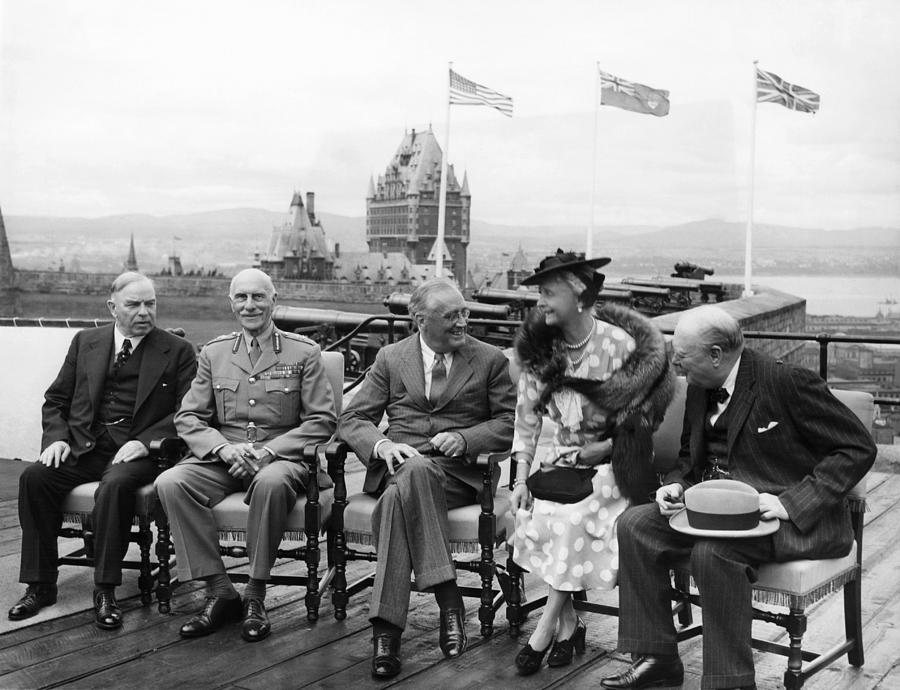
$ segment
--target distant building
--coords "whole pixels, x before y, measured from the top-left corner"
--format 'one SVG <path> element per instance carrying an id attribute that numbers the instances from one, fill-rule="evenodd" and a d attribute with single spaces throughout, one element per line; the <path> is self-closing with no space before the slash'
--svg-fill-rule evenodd
<path id="1" fill-rule="evenodd" d="M 507 289 L 516 289 L 521 283 L 526 278 L 533 274 L 533 270 L 525 255 L 520 241 L 518 249 L 511 261 L 507 273 Z"/>
<path id="2" fill-rule="evenodd" d="M 130 239 L 129 252 L 123 267 L 124 271 L 130 271 L 135 272 L 139 271 L 138 262 L 137 264 L 134 242 L 134 237 L 132 232 Z M 62 261 L 60 271 L 64 270 Z"/>
<path id="3" fill-rule="evenodd" d="M 370 180 L 367 197 L 366 240 L 370 251 L 384 253 L 401 252 L 414 264 L 426 264 L 434 261 L 438 226 L 438 212 L 442 157 L 442 152 L 435 136 L 429 127 L 428 132 L 418 133 L 414 130 L 406 134 L 384 174 Z M 443 251 L 446 267 L 456 278 L 460 285 L 465 285 L 467 276 L 467 249 L 470 239 L 470 210 L 471 200 L 466 175 L 461 185 L 457 180 L 453 166 L 449 164 L 446 199 L 445 235 Z"/>
<path id="4" fill-rule="evenodd" d="M 292 199 L 288 220 L 280 226 L 274 227 L 266 255 L 259 260 L 259 267 L 275 280 L 284 279 L 313 280 L 332 280 L 334 276 L 334 254 L 328 246 L 324 231 L 315 213 L 315 195 L 311 192 L 307 193 L 305 206 L 300 192 L 295 192 Z"/>

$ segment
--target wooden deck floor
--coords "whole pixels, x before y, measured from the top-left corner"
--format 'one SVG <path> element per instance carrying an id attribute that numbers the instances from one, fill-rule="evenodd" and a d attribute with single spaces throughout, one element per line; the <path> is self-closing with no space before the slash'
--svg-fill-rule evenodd
<path id="1" fill-rule="evenodd" d="M 171 616 L 158 614 L 155 605 L 143 609 L 135 596 L 121 601 L 126 611 L 125 628 L 111 633 L 96 629 L 89 606 L 90 570 L 67 568 L 80 571 L 84 587 L 83 608 L 69 606 L 68 613 L 30 625 L 5 626 L 0 638 L 0 688 L 262 688 L 460 688 L 482 685 L 488 688 L 597 688 L 601 677 L 617 672 L 628 663 L 615 649 L 617 618 L 588 615 L 588 651 L 569 668 L 547 669 L 526 679 L 516 676 L 513 659 L 534 625 L 530 620 L 519 640 L 508 637 L 503 607 L 499 612 L 494 636 L 485 640 L 477 634 L 477 610 L 472 600 L 469 607 L 470 650 L 456 661 L 445 661 L 437 648 L 437 609 L 430 595 L 414 594 L 402 649 L 403 673 L 391 683 L 377 683 L 370 678 L 371 631 L 367 621 L 367 593 L 355 595 L 345 621 L 334 621 L 329 596 L 324 597 L 319 622 L 307 623 L 302 590 L 271 586 L 267 600 L 274 631 L 269 639 L 259 644 L 242 643 L 237 624 L 206 638 L 181 640 L 176 629 L 202 604 L 202 592 L 191 583 L 176 589 Z M 870 476 L 870 509 L 866 516 L 863 608 L 866 663 L 862 669 L 852 668 L 842 659 L 805 686 L 817 690 L 839 688 L 878 689 L 900 688 L 900 476 L 886 467 Z M 21 464 L 0 460 L 0 553 L 4 569 L 17 569 L 19 532 L 14 488 Z M 843 632 L 841 595 L 831 595 L 812 610 L 807 642 L 810 648 L 823 647 Z M 781 687 L 784 659 L 757 652 L 757 682 L 760 690 Z M 680 650 L 688 673 L 683 688 L 699 689 L 701 642 L 697 639 L 683 643 Z M 2 602 L 4 610 L 20 595 L 20 587 L 6 585 Z M 773 639 L 780 637 L 776 627 L 756 622 L 757 630 Z M 353 563 L 350 574 L 364 574 L 368 564 Z M 541 595 L 543 588 L 529 581 L 530 597 Z M 593 598 L 616 602 L 616 592 Z M 15 582 L 15 571 L 3 580 Z"/>

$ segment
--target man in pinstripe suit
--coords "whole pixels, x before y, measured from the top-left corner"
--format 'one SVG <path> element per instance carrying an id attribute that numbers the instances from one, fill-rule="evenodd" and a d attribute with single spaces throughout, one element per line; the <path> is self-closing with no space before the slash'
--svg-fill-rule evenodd
<path id="1" fill-rule="evenodd" d="M 450 551 L 447 509 L 477 503 L 482 489 L 481 471 L 471 461 L 481 453 L 506 450 L 512 444 L 515 392 L 508 370 L 508 361 L 500 350 L 466 334 L 468 313 L 461 293 L 445 279 L 432 279 L 419 286 L 410 297 L 409 311 L 420 332 L 381 349 L 360 390 L 340 418 L 338 433 L 367 467 L 363 491 L 379 497 L 371 520 L 378 556 L 370 609 L 373 626 L 373 678 L 390 678 L 400 673 L 399 644 L 406 620 L 412 571 L 420 589 L 433 588 L 440 610 L 440 647 L 447 658 L 460 655 L 466 647 L 464 614 Z M 389 424 L 383 432 L 378 427 L 385 413 Z"/>
<path id="2" fill-rule="evenodd" d="M 680 684 L 683 679 L 669 597 L 669 563 L 672 558 L 690 557 L 690 568 L 703 600 L 703 688 L 755 688 L 751 640 L 751 585 L 758 565 L 804 558 L 833 558 L 848 554 L 853 537 L 845 496 L 873 465 L 876 451 L 872 438 L 855 415 L 830 393 L 824 381 L 810 371 L 787 365 L 745 348 L 739 324 L 720 307 L 706 306 L 684 313 L 675 330 L 672 362 L 686 377 L 688 386 L 679 465 L 668 474 L 653 503 L 627 510 L 618 522 L 620 607 L 619 649 L 633 654 L 634 662 L 624 673 L 602 680 L 605 688 L 637 688 Z M 704 479 L 731 477 L 759 490 L 761 518 L 781 520 L 779 531 L 767 536 L 738 539 L 711 539 L 686 535 L 669 527 L 668 518 L 683 507 L 683 489 Z"/>

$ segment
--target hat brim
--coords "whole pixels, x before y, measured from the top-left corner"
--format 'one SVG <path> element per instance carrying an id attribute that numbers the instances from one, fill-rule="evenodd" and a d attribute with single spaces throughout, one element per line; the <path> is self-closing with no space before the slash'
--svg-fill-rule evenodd
<path id="1" fill-rule="evenodd" d="M 534 285 L 540 283 L 549 275 L 562 271 L 572 271 L 580 268 L 587 267 L 594 269 L 600 268 L 610 263 L 612 259 L 608 257 L 597 258 L 572 262 L 565 264 L 560 264 L 541 271 L 538 271 L 524 279 L 519 283 L 522 285 Z"/>
<path id="2" fill-rule="evenodd" d="M 776 519 L 768 520 L 760 520 L 755 528 L 748 530 L 722 530 L 698 529 L 689 525 L 686 508 L 669 517 L 669 523 L 672 528 L 679 532 L 693 536 L 712 538 L 745 538 L 765 536 L 776 532 L 780 526 L 780 520 Z"/>

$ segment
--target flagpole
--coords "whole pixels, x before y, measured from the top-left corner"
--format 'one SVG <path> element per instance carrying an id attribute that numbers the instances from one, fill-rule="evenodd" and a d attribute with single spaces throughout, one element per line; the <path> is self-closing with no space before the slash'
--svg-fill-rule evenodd
<path id="1" fill-rule="evenodd" d="M 585 257 L 589 259 L 593 257 L 593 239 L 597 173 L 598 138 L 599 124 L 600 85 L 599 66 L 599 60 L 595 65 L 595 98 L 594 131 L 592 163 L 592 180 L 590 200 L 590 215 L 587 230 L 585 246 Z"/>
<path id="2" fill-rule="evenodd" d="M 438 215 L 438 222 L 437 235 L 434 248 L 435 254 L 435 277 L 443 277 L 443 253 L 445 230 L 446 204 L 446 197 L 448 169 L 450 131 L 450 117 L 451 113 L 450 102 L 450 74 L 453 64 L 451 60 L 448 64 L 447 83 L 447 110 L 445 144 L 442 157 L 440 183 Z"/>
<path id="3" fill-rule="evenodd" d="M 751 127 L 750 148 L 749 171 L 748 215 L 746 231 L 745 250 L 744 289 L 741 297 L 749 297 L 754 295 L 751 285 L 752 265 L 752 237 L 754 206 L 755 151 L 756 127 L 756 117 L 758 97 L 757 72 L 757 66 L 758 60 L 753 60 L 753 102 L 751 112 Z"/>

